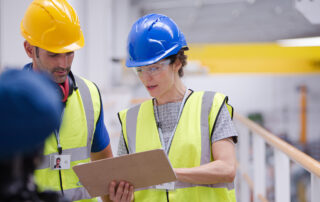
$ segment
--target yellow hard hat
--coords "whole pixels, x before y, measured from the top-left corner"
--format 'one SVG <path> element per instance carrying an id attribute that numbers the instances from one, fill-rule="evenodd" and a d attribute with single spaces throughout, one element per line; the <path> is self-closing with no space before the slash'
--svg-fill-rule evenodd
<path id="1" fill-rule="evenodd" d="M 34 0 L 29 6 L 21 22 L 21 34 L 31 45 L 36 46 L 51 52 L 57 53 L 61 53 L 70 52 L 82 48 L 84 45 L 84 39 L 79 20 L 77 15 L 75 11 L 71 6 L 66 0 Z"/>

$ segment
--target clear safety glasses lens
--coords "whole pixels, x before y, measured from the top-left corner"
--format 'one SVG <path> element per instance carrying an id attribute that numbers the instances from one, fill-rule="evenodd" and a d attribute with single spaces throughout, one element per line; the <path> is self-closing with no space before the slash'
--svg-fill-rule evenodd
<path id="1" fill-rule="evenodd" d="M 166 60 L 164 61 L 150 65 L 142 67 L 138 67 L 134 68 L 135 71 L 139 76 L 143 74 L 144 73 L 149 74 L 147 75 L 152 75 L 152 76 L 156 75 L 162 71 L 170 64 L 170 60 Z"/>

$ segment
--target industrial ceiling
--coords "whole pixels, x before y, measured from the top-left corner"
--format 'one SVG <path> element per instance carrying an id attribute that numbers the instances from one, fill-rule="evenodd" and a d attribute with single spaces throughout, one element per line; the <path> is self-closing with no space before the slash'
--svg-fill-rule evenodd
<path id="1" fill-rule="evenodd" d="M 211 0 L 131 0 L 131 6 L 138 7 L 140 16 L 150 13 L 159 13 L 164 14 L 172 18 L 177 23 L 189 42 L 196 43 L 236 43 L 259 42 L 274 42 L 281 39 L 320 36 L 320 24 L 312 24 L 305 16 L 305 15 L 296 8 L 296 4 L 304 0 Z M 305 0 L 311 2 L 319 3 L 319 0 Z"/>

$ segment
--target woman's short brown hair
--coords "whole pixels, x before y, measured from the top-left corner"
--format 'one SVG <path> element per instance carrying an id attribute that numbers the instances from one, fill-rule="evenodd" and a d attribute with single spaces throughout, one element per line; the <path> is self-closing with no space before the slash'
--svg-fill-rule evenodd
<path id="1" fill-rule="evenodd" d="M 174 55 L 168 56 L 167 59 L 170 59 L 170 64 L 172 64 L 178 59 L 179 59 L 182 65 L 178 72 L 180 78 L 181 77 L 184 75 L 183 67 L 187 64 L 187 55 L 184 54 L 185 49 L 181 48 L 183 49 L 180 49 L 178 53 Z"/>

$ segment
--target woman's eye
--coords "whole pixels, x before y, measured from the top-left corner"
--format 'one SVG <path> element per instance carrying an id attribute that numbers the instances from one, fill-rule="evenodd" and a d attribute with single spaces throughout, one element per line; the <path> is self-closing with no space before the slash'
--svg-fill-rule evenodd
<path id="1" fill-rule="evenodd" d="M 156 71 L 160 68 L 158 67 L 152 67 L 152 69 L 151 67 L 149 71 Z"/>

